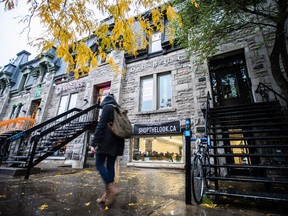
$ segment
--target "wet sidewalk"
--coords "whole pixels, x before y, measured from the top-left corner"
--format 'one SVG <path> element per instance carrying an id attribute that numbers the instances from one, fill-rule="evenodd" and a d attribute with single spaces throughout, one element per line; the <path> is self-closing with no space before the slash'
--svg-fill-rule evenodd
<path id="1" fill-rule="evenodd" d="M 241 203 L 224 203 L 216 205 L 185 205 L 185 176 L 183 170 L 151 169 L 121 167 L 120 178 L 118 185 L 121 192 L 118 196 L 116 202 L 108 208 L 100 204 L 96 204 L 96 200 L 103 192 L 103 184 L 100 177 L 93 167 L 82 170 L 73 169 L 66 167 L 42 167 L 40 174 L 31 175 L 29 180 L 26 180 L 22 177 L 15 178 L 7 176 L 0 176 L 0 216 L 32 216 L 36 215 L 47 216 L 70 216 L 121 215 L 125 216 L 129 215 L 142 216 L 149 215 L 153 216 L 160 215 L 211 215 L 215 216 L 232 215 L 255 215 L 259 216 L 270 215 L 286 215 L 287 211 L 280 206 L 277 207 L 277 203 L 256 203 L 252 206 L 250 201 L 248 205 Z"/>

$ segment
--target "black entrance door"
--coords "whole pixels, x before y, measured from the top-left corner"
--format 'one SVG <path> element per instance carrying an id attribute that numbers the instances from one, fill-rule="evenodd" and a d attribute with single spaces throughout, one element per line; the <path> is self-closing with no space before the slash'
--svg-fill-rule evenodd
<path id="1" fill-rule="evenodd" d="M 246 65 L 245 58 L 243 54 L 235 55 L 223 58 L 216 58 L 211 60 L 209 66 L 210 75 L 211 79 L 212 91 L 214 105 L 215 107 L 236 105 L 240 104 L 251 103 L 250 81 L 248 75 Z"/>

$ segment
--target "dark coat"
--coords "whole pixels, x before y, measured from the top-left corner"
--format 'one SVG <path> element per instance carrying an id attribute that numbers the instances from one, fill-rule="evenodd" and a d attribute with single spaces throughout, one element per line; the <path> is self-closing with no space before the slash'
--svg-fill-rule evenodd
<path id="1" fill-rule="evenodd" d="M 98 153 L 111 155 L 112 156 L 118 156 L 123 155 L 124 147 L 124 139 L 114 135 L 111 131 L 111 129 L 107 126 L 108 122 L 113 122 L 114 116 L 114 107 L 108 104 L 118 105 L 113 96 L 107 95 L 109 96 L 106 96 L 101 104 L 102 109 L 102 113 L 100 117 L 100 119 L 97 125 L 92 143 L 92 146 L 97 148 L 96 152 Z"/>

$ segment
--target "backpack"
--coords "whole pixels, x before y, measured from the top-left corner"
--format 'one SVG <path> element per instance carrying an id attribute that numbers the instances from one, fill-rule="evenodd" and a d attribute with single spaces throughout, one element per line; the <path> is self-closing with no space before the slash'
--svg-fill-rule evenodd
<path id="1" fill-rule="evenodd" d="M 130 138 L 132 134 L 132 126 L 127 116 L 127 110 L 123 110 L 123 109 L 117 106 L 110 104 L 108 104 L 114 107 L 114 118 L 113 122 L 109 122 L 108 125 L 108 126 L 112 131 L 113 134 L 119 137 L 124 138 Z"/>

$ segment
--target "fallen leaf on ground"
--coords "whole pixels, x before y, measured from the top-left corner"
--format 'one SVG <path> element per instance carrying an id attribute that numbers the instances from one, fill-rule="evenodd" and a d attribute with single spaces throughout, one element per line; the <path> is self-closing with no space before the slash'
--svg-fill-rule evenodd
<path id="1" fill-rule="evenodd" d="M 214 208 L 218 205 L 216 204 L 202 204 L 200 205 L 206 207 L 210 208 Z"/>
<path id="2" fill-rule="evenodd" d="M 81 172 L 84 173 L 90 173 L 95 172 L 90 170 L 85 170 Z"/>
<path id="3" fill-rule="evenodd" d="M 92 202 L 89 202 L 85 203 L 85 206 L 89 206 L 91 203 Z"/>
<path id="4" fill-rule="evenodd" d="M 134 203 L 128 203 L 128 206 L 133 206 L 137 204 Z"/>
<path id="5" fill-rule="evenodd" d="M 44 210 L 48 208 L 48 205 L 46 204 L 41 205 L 38 209 L 40 210 Z"/>

